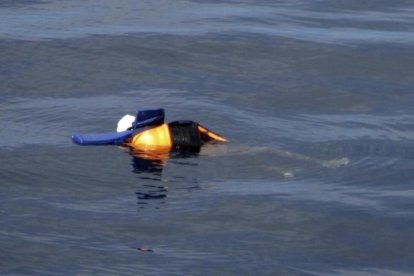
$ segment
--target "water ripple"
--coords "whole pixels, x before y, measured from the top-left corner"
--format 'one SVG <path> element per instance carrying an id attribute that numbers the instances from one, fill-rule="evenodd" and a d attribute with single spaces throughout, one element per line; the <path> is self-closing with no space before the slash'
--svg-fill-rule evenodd
<path id="1" fill-rule="evenodd" d="M 163 107 L 168 110 L 168 121 L 180 119 L 193 119 L 209 126 L 214 124 L 214 130 L 220 133 L 236 135 L 241 131 L 249 141 L 257 141 L 254 133 L 263 133 L 262 144 L 277 144 L 285 139 L 307 142 L 324 142 L 338 140 L 368 139 L 394 141 L 412 141 L 414 137 L 414 116 L 407 114 L 399 114 L 383 115 L 350 113 L 338 114 L 304 114 L 272 116 L 252 109 L 242 109 L 200 96 L 195 96 L 189 91 L 181 91 L 162 89 L 131 91 L 113 96 L 100 96 L 76 98 L 40 98 L 34 99 L 16 98 L 12 103 L 8 102 L 0 104 L 0 109 L 3 119 L 0 123 L 0 132 L 2 136 L 0 146 L 14 147 L 23 145 L 38 144 L 70 145 L 70 135 L 74 132 L 97 132 L 112 131 L 120 117 L 127 113 L 134 113 L 137 107 L 148 108 Z M 200 113 L 194 116 L 194 110 L 208 110 L 208 114 Z M 228 137 L 232 140 L 238 141 L 237 137 Z M 186 97 L 186 102 L 181 101 L 181 97 Z"/>
<path id="2" fill-rule="evenodd" d="M 322 43 L 345 43 L 349 42 L 366 43 L 412 43 L 414 39 L 412 32 L 412 23 L 414 19 L 411 5 L 400 9 L 398 5 L 392 6 L 385 11 L 378 11 L 377 5 L 370 10 L 337 9 L 331 4 L 327 4 L 322 8 L 316 3 L 312 5 L 305 1 L 285 2 L 274 4 L 257 3 L 253 4 L 237 1 L 230 3 L 202 3 L 191 1 L 162 1 L 156 4 L 149 2 L 136 2 L 129 0 L 124 0 L 116 3 L 107 1 L 88 1 L 87 7 L 82 1 L 73 1 L 69 3 L 62 3 L 58 1 L 43 2 L 39 4 L 35 2 L 23 9 L 12 5 L 0 7 L 0 37 L 6 38 L 30 40 L 79 37 L 90 35 L 115 35 L 132 33 L 153 34 L 197 35 L 211 33 L 251 33 L 300 39 Z M 390 29 L 391 24 L 394 29 Z M 94 12 L 90 13 L 91 8 Z"/>
<path id="3" fill-rule="evenodd" d="M 411 212 L 409 209 L 400 208 L 392 199 L 393 197 L 402 200 L 414 200 L 414 190 L 397 190 L 391 191 L 387 189 L 364 187 L 340 183 L 331 184 L 312 181 L 306 180 L 287 180 L 283 182 L 273 183 L 266 181 L 248 181 L 244 180 L 220 182 L 210 185 L 209 193 L 219 193 L 223 195 L 243 195 L 247 196 L 262 195 L 270 195 L 282 198 L 289 198 L 293 200 L 301 200 L 341 204 L 366 211 L 379 212 L 383 215 L 396 216 L 394 215 L 409 216 Z"/>

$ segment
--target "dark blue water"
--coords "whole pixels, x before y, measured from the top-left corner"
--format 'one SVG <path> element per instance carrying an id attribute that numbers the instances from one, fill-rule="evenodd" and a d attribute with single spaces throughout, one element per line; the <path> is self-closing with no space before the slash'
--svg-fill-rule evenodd
<path id="1" fill-rule="evenodd" d="M 110 1 L 3 1 L 0 8 L 0 274 L 71 275 L 235 275 L 411 275 L 414 271 L 414 74 L 414 3 L 410 1 Z M 117 121 L 125 114 L 141 109 L 165 107 L 168 120 L 189 119 L 200 122 L 229 139 L 228 144 L 208 145 L 196 156 L 171 155 L 168 161 L 155 160 L 151 162 L 117 147 L 82 147 L 72 144 L 70 137 L 73 132 L 103 132 L 115 130 Z"/>

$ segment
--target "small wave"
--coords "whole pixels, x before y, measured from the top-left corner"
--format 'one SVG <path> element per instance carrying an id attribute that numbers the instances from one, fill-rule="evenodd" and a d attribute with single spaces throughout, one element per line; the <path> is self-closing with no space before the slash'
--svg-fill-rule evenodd
<path id="1" fill-rule="evenodd" d="M 354 10 L 343 8 L 339 9 L 332 5 L 318 6 L 318 1 L 314 4 L 304 1 L 295 1 L 291 3 L 265 4 L 261 3 L 247 4 L 242 1 L 238 1 L 231 3 L 203 3 L 188 1 L 174 1 L 174 3 L 155 4 L 151 2 L 143 2 L 137 3 L 129 0 L 118 3 L 104 4 L 99 1 L 88 1 L 87 5 L 80 1 L 74 1 L 66 5 L 61 4 L 57 1 L 35 2 L 24 7 L 9 5 L 3 6 L 0 10 L 0 37 L 27 40 L 60 39 L 83 37 L 93 35 L 148 34 L 201 35 L 212 33 L 224 34 L 233 33 L 250 33 L 299 39 L 320 43 L 412 43 L 414 39 L 411 28 L 407 27 L 413 20 L 412 12 L 413 8 L 408 5 L 402 7 L 390 5 L 385 5 L 381 8 L 377 5 L 370 10 Z M 90 12 L 92 6 L 94 13 Z M 366 27 L 371 24 L 371 28 Z"/>
<path id="2" fill-rule="evenodd" d="M 380 115 L 358 114 L 353 113 L 351 114 L 326 114 L 312 115 L 306 114 L 277 118 L 261 118 L 259 124 L 275 133 L 278 137 L 289 138 L 294 138 L 295 140 L 311 142 L 325 142 L 335 140 L 345 140 L 366 139 L 396 141 L 412 141 L 414 138 L 414 117 L 410 115 Z"/>
<path id="3" fill-rule="evenodd" d="M 330 203 L 337 203 L 361 209 L 367 211 L 380 212 L 384 215 L 387 214 L 391 216 L 398 215 L 408 215 L 410 211 L 399 207 L 391 198 L 397 198 L 409 200 L 413 199 L 414 195 L 413 191 L 404 189 L 391 191 L 387 189 L 380 189 L 377 187 L 364 187 L 340 183 L 323 183 L 307 179 L 296 180 L 294 179 L 288 179 L 284 181 L 273 182 L 256 180 L 240 180 L 236 181 L 232 180 L 224 181 L 215 183 L 214 186 L 210 185 L 210 189 L 205 192 L 234 195 L 256 196 L 261 195 L 272 196 L 291 199 L 292 200 L 305 200 Z"/>

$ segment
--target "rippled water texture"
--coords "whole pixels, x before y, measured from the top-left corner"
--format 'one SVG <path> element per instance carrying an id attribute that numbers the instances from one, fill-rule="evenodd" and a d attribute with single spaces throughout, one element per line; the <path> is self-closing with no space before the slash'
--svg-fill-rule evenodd
<path id="1" fill-rule="evenodd" d="M 172 275 L 251 275 L 411 275 L 414 271 L 414 142 L 414 76 L 414 5 L 409 1 L 133 1 L 3 1 L 0 7 L 0 274 L 54 275 L 59 274 Z M 82 147 L 71 144 L 71 133 L 104 132 L 115 130 L 117 121 L 125 114 L 141 109 L 165 107 L 168 121 L 183 119 L 198 121 L 229 139 L 227 144 L 206 145 L 198 155 L 142 156 L 117 147 Z"/>

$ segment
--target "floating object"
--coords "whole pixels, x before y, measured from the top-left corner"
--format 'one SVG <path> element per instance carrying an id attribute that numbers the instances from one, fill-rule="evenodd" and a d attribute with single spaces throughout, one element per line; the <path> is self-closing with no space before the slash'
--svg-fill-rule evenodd
<path id="1" fill-rule="evenodd" d="M 74 134 L 72 137 L 73 142 L 80 145 L 117 145 L 128 146 L 136 150 L 147 152 L 167 152 L 173 150 L 182 150 L 198 152 L 201 146 L 206 142 L 213 141 L 226 142 L 227 140 L 219 134 L 215 133 L 198 123 L 191 121 L 176 121 L 168 123 L 164 123 L 165 114 L 164 109 L 148 110 L 138 111 L 136 117 L 128 114 L 123 117 L 118 123 L 117 128 L 118 132 L 114 132 L 95 134 Z"/>
<path id="2" fill-rule="evenodd" d="M 128 114 L 119 120 L 119 121 L 117 125 L 117 132 L 120 132 L 128 130 L 132 125 L 135 122 L 136 118 L 137 117 Z"/>
<path id="3" fill-rule="evenodd" d="M 146 246 L 141 246 L 143 247 L 137 247 L 137 251 L 138 250 L 142 252 L 153 252 L 153 249 L 150 248 Z"/>

